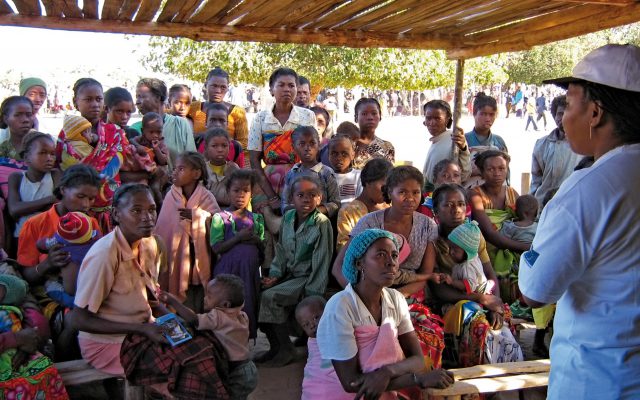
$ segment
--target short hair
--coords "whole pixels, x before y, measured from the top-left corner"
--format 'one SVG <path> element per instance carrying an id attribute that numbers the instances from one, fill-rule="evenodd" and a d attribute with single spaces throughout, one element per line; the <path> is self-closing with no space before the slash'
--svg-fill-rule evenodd
<path id="1" fill-rule="evenodd" d="M 9 126 L 4 122 L 4 118 L 10 114 L 12 109 L 17 105 L 23 103 L 28 105 L 33 109 L 33 105 L 32 101 L 28 98 L 24 96 L 11 96 L 4 99 L 0 106 L 0 128 L 5 129 Z"/>
<path id="2" fill-rule="evenodd" d="M 62 195 L 61 188 L 76 188 L 85 185 L 93 186 L 100 189 L 101 179 L 97 171 L 93 167 L 83 164 L 75 164 L 65 170 L 61 179 L 57 187 L 55 188 L 53 193 L 58 200 L 62 200 Z"/>
<path id="3" fill-rule="evenodd" d="M 158 113 L 154 112 L 149 112 L 145 114 L 144 113 L 142 120 L 142 128 L 143 128 L 148 124 L 153 121 L 159 120 L 159 121 L 163 122 L 163 118 Z"/>
<path id="4" fill-rule="evenodd" d="M 213 138 L 220 137 L 225 138 L 229 143 L 230 139 L 230 138 L 228 133 L 226 129 L 220 128 L 213 128 L 209 129 L 204 132 L 205 139 L 205 145 L 208 146 L 210 142 Z"/>
<path id="5" fill-rule="evenodd" d="M 375 105 L 378 110 L 380 116 L 380 120 L 382 117 L 381 108 L 380 104 L 377 99 L 368 97 L 364 97 L 359 99 L 356 103 L 354 107 L 354 116 L 355 122 L 357 122 L 359 109 L 363 106 L 367 104 L 371 104 Z"/>
<path id="6" fill-rule="evenodd" d="M 479 92 L 475 97 L 473 103 L 473 108 L 472 108 L 474 117 L 481 109 L 487 106 L 491 107 L 495 111 L 497 111 L 497 102 L 495 98 L 488 96 L 481 92 Z"/>
<path id="7" fill-rule="evenodd" d="M 436 163 L 433 169 L 432 176 L 428 178 L 431 179 L 431 183 L 435 183 L 439 174 L 445 170 L 448 166 L 452 164 L 457 166 L 459 167 L 458 163 L 452 160 L 448 159 L 443 159 Z"/>
<path id="8" fill-rule="evenodd" d="M 425 116 L 428 108 L 434 109 L 438 109 L 444 111 L 446 114 L 446 128 L 451 128 L 453 120 L 453 115 L 449 103 L 443 100 L 432 100 L 424 104 L 423 109 Z"/>
<path id="9" fill-rule="evenodd" d="M 190 87 L 186 85 L 182 84 L 175 84 L 170 87 L 168 92 L 168 96 L 170 99 L 178 94 L 182 92 L 187 92 L 190 102 L 192 97 L 192 96 Z"/>
<path id="10" fill-rule="evenodd" d="M 180 153 L 177 158 L 183 160 L 193 168 L 201 171 L 201 175 L 200 179 L 205 187 L 208 185 L 208 176 L 209 172 L 206 164 L 206 160 L 203 155 L 197 152 L 193 151 L 185 151 L 187 152 Z"/>
<path id="11" fill-rule="evenodd" d="M 474 161 L 475 164 L 481 172 L 484 172 L 484 165 L 487 159 L 496 157 L 500 157 L 504 159 L 508 165 L 511 160 L 510 156 L 505 152 L 498 150 L 487 150 L 477 155 Z"/>
<path id="12" fill-rule="evenodd" d="M 304 85 L 305 84 L 309 86 L 309 88 L 311 88 L 311 84 L 308 78 L 305 77 L 301 75 L 299 76 L 298 77 L 298 83 L 297 81 L 298 86 Z"/>
<path id="13" fill-rule="evenodd" d="M 460 193 L 465 201 L 467 196 L 466 190 L 461 186 L 457 184 L 443 184 L 434 190 L 432 197 L 433 209 L 437 211 L 440 205 L 443 201 L 444 195 L 449 193 L 456 192 Z"/>
<path id="14" fill-rule="evenodd" d="M 123 101 L 129 102 L 133 104 L 134 102 L 132 96 L 129 91 L 121 87 L 113 87 L 104 92 L 104 102 L 105 106 L 110 108 L 114 107 L 118 104 Z"/>
<path id="15" fill-rule="evenodd" d="M 164 103 L 167 98 L 167 88 L 166 84 L 162 80 L 155 78 L 141 78 L 137 84 L 137 87 L 146 86 L 154 96 L 158 97 L 160 101 Z"/>
<path id="16" fill-rule="evenodd" d="M 280 67 L 273 71 L 269 78 L 269 88 L 273 88 L 278 78 L 284 76 L 289 76 L 294 77 L 294 78 L 297 84 L 299 77 L 295 70 L 288 68 L 284 67 Z"/>
<path id="17" fill-rule="evenodd" d="M 308 108 L 312 111 L 317 115 L 320 114 L 324 115 L 325 119 L 327 123 L 327 124 L 332 121 L 328 112 L 325 108 L 317 106 L 313 106 L 313 107 Z"/>
<path id="18" fill-rule="evenodd" d="M 219 77 L 223 78 L 227 80 L 227 84 L 229 81 L 229 76 L 228 72 L 227 72 L 218 66 L 215 67 L 215 68 L 209 71 L 205 80 L 205 84 L 213 77 Z"/>
<path id="19" fill-rule="evenodd" d="M 214 111 L 214 110 L 218 111 L 222 111 L 226 113 L 228 117 L 229 109 L 222 103 L 209 103 L 206 108 L 206 114 L 208 119 L 208 117 L 210 112 Z"/>
<path id="20" fill-rule="evenodd" d="M 252 188 L 256 184 L 257 180 L 256 174 L 253 170 L 243 169 L 238 169 L 233 171 L 229 177 L 225 181 L 225 186 L 228 192 L 230 189 L 232 184 L 236 181 L 249 181 Z"/>
<path id="21" fill-rule="evenodd" d="M 389 173 L 385 184 L 383 188 L 383 196 L 386 203 L 391 203 L 391 193 L 395 187 L 408 180 L 415 180 L 421 189 L 424 185 L 424 175 L 416 167 L 405 165 L 393 168 Z"/>
<path id="22" fill-rule="evenodd" d="M 294 144 L 300 137 L 304 135 L 309 136 L 313 136 L 319 144 L 320 140 L 319 135 L 315 127 L 311 126 L 297 126 L 299 127 L 295 128 L 291 135 L 291 139 Z"/>
<path id="23" fill-rule="evenodd" d="M 331 151 L 332 145 L 334 145 L 338 142 L 344 140 L 348 141 L 351 148 L 354 149 L 354 143 L 350 138 L 349 136 L 345 135 L 335 135 L 328 141 L 327 146 L 327 150 Z"/>
<path id="24" fill-rule="evenodd" d="M 349 121 L 345 121 L 341 123 L 340 123 L 336 129 L 336 135 L 347 135 L 351 137 L 355 136 L 360 137 L 360 131 L 359 127 L 355 124 Z"/>
<path id="25" fill-rule="evenodd" d="M 393 168 L 393 164 L 386 159 L 382 158 L 374 158 L 366 163 L 362 170 L 360 178 L 362 186 L 364 187 L 371 183 L 384 179 L 386 180 L 386 178 L 389 173 Z"/>
<path id="26" fill-rule="evenodd" d="M 73 98 L 76 99 L 81 89 L 85 87 L 96 86 L 100 88 L 100 90 L 104 90 L 100 82 L 92 78 L 80 78 L 74 83 L 73 88 Z"/>
<path id="27" fill-rule="evenodd" d="M 243 280 L 239 277 L 235 275 L 229 274 L 219 274 L 214 277 L 212 281 L 215 280 L 215 284 L 219 284 L 222 286 L 225 297 L 225 299 L 229 301 L 232 308 L 241 306 L 244 302 L 244 284 Z"/>
<path id="28" fill-rule="evenodd" d="M 300 312 L 304 309 L 309 307 L 316 306 L 323 310 L 326 305 L 326 300 L 322 297 L 317 295 L 314 295 L 303 298 L 298 304 L 295 309 L 296 321 Z"/>
<path id="29" fill-rule="evenodd" d="M 529 213 L 534 216 L 537 215 L 539 205 L 538 201 L 533 195 L 527 194 L 518 197 L 515 204 L 516 208 L 516 214 L 520 219 L 524 218 L 524 213 Z"/>
<path id="30" fill-rule="evenodd" d="M 146 185 L 138 183 L 128 183 L 119 187 L 115 192 L 113 196 L 112 203 L 112 208 L 118 208 L 122 206 L 125 202 L 127 200 L 137 193 L 145 192 L 153 196 L 151 189 Z"/>
<path id="31" fill-rule="evenodd" d="M 555 119 L 557 112 L 558 107 L 561 107 L 566 108 L 566 95 L 561 95 L 554 98 L 551 103 L 550 110 L 552 117 Z"/>
<path id="32" fill-rule="evenodd" d="M 45 133 L 32 130 L 26 134 L 23 138 L 22 143 L 23 149 L 20 154 L 23 159 L 25 155 L 29 153 L 35 143 L 39 140 L 43 139 L 48 140 L 55 145 L 55 141 L 51 135 Z"/>
<path id="33" fill-rule="evenodd" d="M 296 185 L 303 181 L 309 182 L 317 186 L 318 191 L 322 196 L 323 185 L 317 177 L 309 175 L 298 175 L 292 183 L 288 201 L 292 201 L 296 189 Z"/>

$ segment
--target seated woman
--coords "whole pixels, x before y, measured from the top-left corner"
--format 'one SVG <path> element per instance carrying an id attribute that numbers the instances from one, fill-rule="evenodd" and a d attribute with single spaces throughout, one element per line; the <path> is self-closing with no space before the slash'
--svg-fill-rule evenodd
<path id="1" fill-rule="evenodd" d="M 152 235 L 156 220 L 156 207 L 151 190 L 147 186 L 139 184 L 127 184 L 120 187 L 114 195 L 112 216 L 115 227 L 113 231 L 96 242 L 85 258 L 80 270 L 74 308 L 71 317 L 75 327 L 80 331 L 79 340 L 83 358 L 95 368 L 117 376 L 125 376 L 136 385 L 150 386 L 165 395 L 189 398 L 225 398 L 226 392 L 216 372 L 216 360 L 221 359 L 214 345 L 219 345 L 214 337 L 194 336 L 189 345 L 172 348 L 163 334 L 164 328 L 154 323 L 154 317 L 167 313 L 155 298 L 159 285 L 160 274 L 166 271 L 163 243 Z"/>
<path id="2" fill-rule="evenodd" d="M 28 285 L 20 276 L 10 264 L 3 260 L 0 263 L 0 387 L 5 399 L 48 399 L 59 400 L 68 399 L 67 393 L 58 372 L 49 358 L 39 352 L 49 337 L 49 329 L 47 321 L 41 313 L 34 299 L 28 292 Z M 4 259 L 7 255 L 0 249 L 0 257 Z"/>
<path id="3" fill-rule="evenodd" d="M 357 393 L 356 398 L 398 399 L 395 390 L 406 389 L 417 392 L 417 388 L 436 387 L 443 388 L 453 384 L 453 374 L 442 369 L 425 373 L 426 367 L 417 338 L 412 326 L 408 308 L 404 299 L 399 292 L 389 289 L 399 271 L 397 243 L 392 233 L 378 229 L 367 229 L 352 238 L 347 248 L 342 269 L 343 275 L 348 281 L 346 288 L 332 297 L 327 304 L 318 327 L 317 341 L 321 357 L 331 361 L 340 382 L 325 382 L 326 398 L 337 399 L 353 399 L 353 393 Z"/>
<path id="4" fill-rule="evenodd" d="M 467 367 L 486 363 L 516 361 L 522 359 L 520 348 L 508 331 L 503 328 L 503 322 L 511 317 L 508 305 L 502 304 L 497 278 L 486 251 L 486 243 L 481 235 L 478 247 L 478 255 L 482 264 L 482 270 L 487 279 L 493 283 L 493 294 L 467 293 L 459 291 L 448 285 L 433 285 L 433 291 L 438 310 L 445 304 L 449 310 L 445 315 L 445 332 L 453 334 L 456 339 L 450 351 L 452 361 L 462 367 Z M 465 191 L 461 186 L 446 184 L 435 190 L 433 194 L 434 211 L 439 222 L 439 237 L 436 242 L 437 272 L 451 275 L 455 262 L 450 255 L 450 249 L 447 243 L 447 238 L 454 229 L 466 221 L 465 212 L 466 208 Z"/>
<path id="5" fill-rule="evenodd" d="M 507 252 L 502 252 L 498 250 L 506 250 L 518 252 L 527 251 L 531 245 L 513 240 L 501 235 L 499 231 L 504 221 L 515 218 L 515 204 L 519 194 L 511 187 L 505 185 L 509 168 L 510 157 L 506 153 L 496 150 L 488 150 L 477 156 L 475 162 L 481 173 L 485 183 L 470 190 L 469 196 L 472 209 L 473 219 L 477 221 L 483 235 L 488 243 L 487 249 L 493 266 L 498 275 L 502 280 L 501 292 L 504 300 L 510 303 L 517 299 L 517 294 L 511 284 L 512 266 L 515 258 Z"/>

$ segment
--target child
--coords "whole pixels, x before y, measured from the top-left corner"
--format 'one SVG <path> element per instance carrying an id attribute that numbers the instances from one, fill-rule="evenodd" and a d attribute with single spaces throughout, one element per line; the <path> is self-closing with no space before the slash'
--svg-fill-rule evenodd
<path id="1" fill-rule="evenodd" d="M 343 206 L 338 212 L 337 225 L 337 242 L 336 251 L 340 251 L 341 249 L 348 241 L 352 230 L 360 219 L 368 213 L 389 207 L 389 205 L 385 200 L 383 194 L 382 189 L 385 184 L 387 175 L 393 167 L 391 163 L 385 159 L 373 159 L 366 164 L 360 175 L 362 190 L 358 197 L 350 203 Z"/>
<path id="2" fill-rule="evenodd" d="M 55 246 L 60 250 L 68 253 L 69 261 L 67 265 L 61 269 L 58 275 L 49 275 L 44 285 L 47 295 L 60 304 L 68 308 L 74 308 L 74 297 L 76 290 L 76 279 L 80 267 L 85 256 L 91 247 L 101 236 L 97 226 L 93 226 L 92 218 L 81 212 L 69 212 L 60 218 L 56 232 L 52 237 L 39 239 L 35 245 L 41 253 L 46 254 Z"/>
<path id="3" fill-rule="evenodd" d="M 291 170 L 286 174 L 282 196 L 282 202 L 281 209 L 283 214 L 293 207 L 290 198 L 292 183 L 298 176 L 314 176 L 322 182 L 321 188 L 323 201 L 317 210 L 331 218 L 336 215 L 341 203 L 336 179 L 332 170 L 321 163 L 317 161 L 319 138 L 317 131 L 312 126 L 300 126 L 293 131 L 292 138 L 294 150 L 301 161 L 293 166 Z"/>
<path id="4" fill-rule="evenodd" d="M 483 271 L 482 263 L 478 255 L 478 249 L 480 242 L 481 233 L 478 224 L 474 221 L 457 226 L 448 236 L 448 243 L 452 260 L 456 263 L 453 267 L 451 276 L 445 275 L 445 279 L 446 283 L 467 294 L 474 293 L 487 294 L 491 294 L 493 287 L 493 281 L 488 281 Z"/>
<path id="5" fill-rule="evenodd" d="M 261 214 L 256 214 L 246 210 L 251 200 L 252 189 L 256 182 L 256 178 L 252 171 L 242 170 L 236 170 L 226 179 L 225 184 L 229 197 L 228 209 L 213 215 L 210 231 L 210 242 L 214 255 L 217 259 L 213 272 L 214 278 L 222 273 L 236 275 L 243 279 L 244 285 L 244 311 L 249 315 L 249 338 L 257 338 L 257 327 L 259 286 L 260 282 L 259 270 L 261 263 L 264 238 L 264 220 Z"/>
<path id="6" fill-rule="evenodd" d="M 258 375 L 256 366 L 249 358 L 249 321 L 247 316 L 242 310 L 244 289 L 242 279 L 236 276 L 227 274 L 220 274 L 207 284 L 204 300 L 204 309 L 206 313 L 195 313 L 190 309 L 181 304 L 180 300 L 170 293 L 160 292 L 158 296 L 159 300 L 173 307 L 186 323 L 200 330 L 212 331 L 223 346 L 229 358 L 229 373 L 224 383 L 231 399 L 245 399 L 257 386 Z"/>
<path id="7" fill-rule="evenodd" d="M 344 121 L 337 127 L 335 136 L 343 135 L 349 137 L 353 144 L 357 143 L 360 137 L 360 132 L 358 126 L 353 123 L 348 121 Z M 319 160 L 325 165 L 331 167 L 329 159 L 329 155 L 328 142 L 321 147 L 319 154 Z"/>
<path id="8" fill-rule="evenodd" d="M 221 207 L 225 207 L 229 205 L 230 201 L 225 183 L 225 178 L 231 175 L 231 173 L 239 169 L 238 165 L 232 161 L 227 161 L 227 156 L 229 152 L 230 142 L 226 129 L 220 128 L 213 128 L 205 131 L 205 148 L 204 155 L 207 160 L 207 164 L 209 172 L 209 184 L 207 188 L 212 192 Z"/>
<path id="9" fill-rule="evenodd" d="M 525 97 L 524 98 L 524 106 L 526 114 L 527 119 L 525 129 L 525 131 L 529 131 L 528 130 L 530 122 L 532 124 L 535 131 L 538 131 L 539 129 L 534 119 L 535 111 L 535 107 L 533 103 L 529 101 L 529 98 Z"/>
<path id="10" fill-rule="evenodd" d="M 516 214 L 519 220 L 515 221 L 505 221 L 502 226 L 500 232 L 503 235 L 513 240 L 529 243 L 532 243 L 537 229 L 537 222 L 535 222 L 538 212 L 538 200 L 532 195 L 521 195 L 516 201 Z"/>
<path id="11" fill-rule="evenodd" d="M 361 170 L 352 168 L 354 153 L 354 145 L 350 138 L 344 135 L 337 135 L 330 140 L 328 144 L 329 150 L 329 160 L 334 173 L 335 178 L 337 182 L 341 205 L 344 205 L 351 202 L 363 191 L 360 182 L 360 178 Z"/>
<path id="12" fill-rule="evenodd" d="M 286 365 L 294 359 L 294 345 L 290 342 L 287 322 L 293 308 L 302 298 L 314 295 L 322 296 L 325 292 L 329 276 L 329 268 L 333 252 L 333 235 L 330 220 L 318 210 L 322 199 L 322 186 L 316 177 L 308 175 L 300 175 L 291 185 L 290 201 L 294 204 L 294 209 L 288 211 L 284 214 L 279 234 L 280 240 L 276 245 L 275 254 L 268 276 L 262 279 L 263 290 L 260 300 L 259 316 L 258 320 L 269 341 L 270 350 L 255 359 L 259 362 L 269 361 L 270 366 L 276 367 Z"/>
<path id="13" fill-rule="evenodd" d="M 379 102 L 373 98 L 361 98 L 356 103 L 354 112 L 355 122 L 359 124 L 360 136 L 355 151 L 354 168 L 362 169 L 367 162 L 374 158 L 384 158 L 393 163 L 395 162 L 395 150 L 392 144 L 377 137 L 375 132 L 381 119 L 381 108 Z"/>
<path id="14" fill-rule="evenodd" d="M 221 210 L 213 194 L 206 189 L 208 182 L 208 171 L 204 157 L 196 152 L 184 152 L 177 157 L 173 174 L 173 184 L 164 199 L 163 206 L 158 216 L 155 232 L 167 244 L 167 270 L 161 279 L 161 288 L 175 295 L 188 306 L 198 312 L 202 311 L 205 286 L 210 279 L 211 273 L 211 261 L 207 244 L 207 228 L 210 217 Z"/>
<path id="15" fill-rule="evenodd" d="M 174 84 L 169 90 L 169 97 L 168 99 L 170 108 L 169 110 L 169 114 L 180 117 L 186 118 L 190 108 L 192 97 L 190 88 L 188 86 L 181 84 Z"/>
<path id="16" fill-rule="evenodd" d="M 309 109 L 314 112 L 316 118 L 316 122 L 315 127 L 321 139 L 321 143 L 323 146 L 327 144 L 332 135 L 331 120 L 330 116 L 327 110 L 323 108 L 318 106 L 314 106 Z"/>
<path id="17" fill-rule="evenodd" d="M 4 157 L 19 161 L 23 160 L 20 154 L 23 150 L 22 143 L 25 136 L 33 127 L 34 108 L 32 102 L 27 97 L 19 96 L 10 96 L 2 101 L 0 108 L 0 133 L 2 137 L 0 139 L 0 157 Z"/>
<path id="18" fill-rule="evenodd" d="M 207 108 L 206 114 L 207 118 L 206 128 L 209 129 L 218 128 L 227 130 L 228 122 L 228 110 L 224 104 L 220 103 L 210 103 Z M 230 140 L 230 144 L 228 154 L 226 160 L 235 162 L 240 168 L 245 168 L 245 156 L 241 144 L 236 140 Z M 204 139 L 207 132 L 197 135 L 196 140 L 196 145 L 199 152 L 204 153 Z"/>
<path id="19" fill-rule="evenodd" d="M 168 182 L 168 177 L 167 167 L 169 160 L 169 151 L 164 142 L 163 133 L 163 118 L 159 114 L 152 112 L 147 112 L 142 119 L 142 134 L 132 139 L 131 142 L 135 149 L 132 153 L 137 162 L 137 169 L 150 173 L 149 182 L 138 182 L 148 184 L 152 190 L 157 204 L 162 204 L 162 192 L 164 187 Z"/>
<path id="20" fill-rule="evenodd" d="M 8 204 L 8 211 L 16 223 L 14 237 L 17 238 L 25 221 L 31 216 L 48 209 L 56 202 L 53 190 L 57 185 L 62 175 L 60 171 L 54 168 L 55 164 L 55 143 L 50 135 L 34 131 L 30 131 L 23 139 L 23 156 L 28 169 L 23 172 L 17 172 L 10 174 L 8 182 L 9 189 Z"/>
<path id="21" fill-rule="evenodd" d="M 113 87 L 104 92 L 104 102 L 106 118 L 106 122 L 120 126 L 126 133 L 127 138 L 130 140 L 138 135 L 138 132 L 128 126 L 128 123 L 135 108 L 132 96 L 126 89 L 119 87 Z"/>

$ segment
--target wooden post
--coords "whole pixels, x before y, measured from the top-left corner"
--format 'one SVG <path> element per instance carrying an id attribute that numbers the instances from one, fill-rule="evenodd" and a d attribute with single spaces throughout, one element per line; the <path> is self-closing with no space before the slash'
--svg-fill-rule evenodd
<path id="1" fill-rule="evenodd" d="M 530 173 L 526 172 L 523 172 L 521 176 L 521 194 L 528 194 L 530 190 Z"/>
<path id="2" fill-rule="evenodd" d="M 454 94 L 453 122 L 452 127 L 452 132 L 456 132 L 462 112 L 462 99 L 463 95 L 464 75 L 464 69 L 465 59 L 458 59 L 456 62 L 456 76 Z M 452 144 L 452 154 L 454 159 L 457 158 L 458 150 L 459 150 L 457 146 L 454 141 Z"/>

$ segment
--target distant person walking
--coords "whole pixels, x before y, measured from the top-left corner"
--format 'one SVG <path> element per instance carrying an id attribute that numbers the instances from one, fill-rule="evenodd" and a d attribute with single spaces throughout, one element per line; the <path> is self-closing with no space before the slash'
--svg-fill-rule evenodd
<path id="1" fill-rule="evenodd" d="M 544 122 L 544 128 L 546 131 L 547 123 L 545 112 L 547 110 L 546 99 L 544 95 L 544 93 L 541 93 L 539 97 L 536 98 L 536 111 L 537 113 L 536 122 L 539 122 L 541 118 Z"/>

